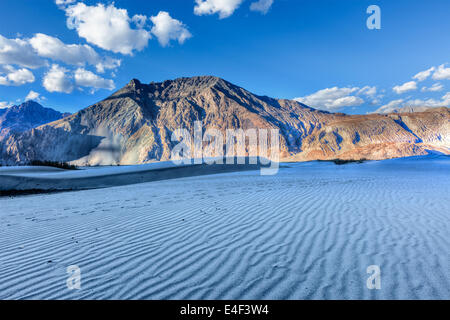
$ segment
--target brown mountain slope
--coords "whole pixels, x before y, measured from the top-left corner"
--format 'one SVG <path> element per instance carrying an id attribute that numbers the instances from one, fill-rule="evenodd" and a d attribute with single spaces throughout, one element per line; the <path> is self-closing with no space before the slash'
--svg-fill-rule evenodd
<path id="1" fill-rule="evenodd" d="M 255 95 L 220 78 L 207 76 L 203 77 L 184 78 L 158 83 L 143 84 L 133 79 L 129 84 L 106 99 L 66 118 L 20 134 L 11 135 L 2 147 L 2 162 L 8 164 L 26 163 L 31 160 L 72 161 L 82 165 L 113 164 L 138 164 L 169 159 L 175 143 L 170 140 L 172 132 L 179 128 L 185 128 L 193 132 L 194 121 L 202 120 L 203 129 L 216 128 L 223 132 L 227 129 L 280 128 L 282 159 L 298 161 L 318 159 L 351 158 L 380 159 L 425 154 L 428 149 L 449 153 L 450 143 L 450 112 L 448 108 L 431 109 L 425 112 L 381 115 L 377 114 L 352 116 L 318 111 L 291 100 L 279 100 Z"/>

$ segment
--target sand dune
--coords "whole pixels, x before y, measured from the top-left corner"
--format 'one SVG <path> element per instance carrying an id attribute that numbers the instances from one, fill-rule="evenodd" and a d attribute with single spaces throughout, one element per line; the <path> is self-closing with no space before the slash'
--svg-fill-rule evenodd
<path id="1" fill-rule="evenodd" d="M 447 157 L 426 157 L 337 166 L 331 163 L 305 163 L 291 164 L 274 176 L 260 176 L 258 171 L 236 172 L 158 181 L 111 188 L 0 199 L 0 299 L 392 299 L 450 299 L 449 211 L 450 163 Z M 73 264 L 78 265 L 82 273 L 82 290 L 72 292 L 66 288 L 66 267 Z M 366 289 L 367 265 L 380 265 L 382 276 L 382 290 Z"/>
<path id="2" fill-rule="evenodd" d="M 127 166 L 84 167 L 79 170 L 65 170 L 49 167 L 4 167 L 0 168 L 0 195 L 6 195 L 10 193 L 31 192 L 70 191 L 103 188 L 179 178 L 249 170 L 260 170 L 261 164 L 249 164 L 248 158 L 244 158 L 245 165 L 236 164 L 232 165 L 226 164 L 226 159 L 223 164 L 219 164 L 209 165 L 205 164 L 177 165 L 170 161 L 164 162 L 153 163 L 145 165 Z"/>

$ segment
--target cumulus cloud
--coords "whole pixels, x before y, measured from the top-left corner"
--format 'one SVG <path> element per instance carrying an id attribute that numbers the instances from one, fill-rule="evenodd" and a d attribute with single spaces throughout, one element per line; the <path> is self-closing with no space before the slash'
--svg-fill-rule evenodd
<path id="1" fill-rule="evenodd" d="M 108 69 L 117 69 L 121 64 L 121 60 L 108 57 L 99 62 L 95 65 L 97 72 L 102 73 L 103 73 Z"/>
<path id="2" fill-rule="evenodd" d="M 112 4 L 106 6 L 100 3 L 95 6 L 89 6 L 83 3 L 78 3 L 64 9 L 67 17 L 67 25 L 69 29 L 75 29 L 80 37 L 86 39 L 86 41 L 103 49 L 126 55 L 131 55 L 134 50 L 141 51 L 146 47 L 151 36 L 150 32 L 144 28 L 145 22 L 143 24 L 144 16 L 138 15 L 130 18 L 126 9 L 118 9 Z"/>
<path id="3" fill-rule="evenodd" d="M 150 18 L 154 25 L 151 31 L 157 38 L 159 42 L 162 46 L 167 46 L 171 40 L 177 40 L 181 45 L 186 40 L 193 36 L 189 32 L 184 24 L 178 20 L 174 19 L 170 16 L 168 12 L 160 11 L 157 16 L 153 16 Z"/>
<path id="4" fill-rule="evenodd" d="M 0 85 L 9 86 L 18 86 L 23 85 L 28 83 L 32 83 L 35 81 L 35 77 L 31 71 L 25 68 L 17 69 L 9 65 L 5 65 L 0 70 Z"/>
<path id="5" fill-rule="evenodd" d="M 232 15 L 237 8 L 239 7 L 243 0 L 195 0 L 196 5 L 194 8 L 194 13 L 197 15 L 210 15 L 218 13 L 220 19 L 226 18 Z"/>
<path id="6" fill-rule="evenodd" d="M 435 69 L 435 67 L 432 67 L 424 71 L 417 73 L 413 78 L 420 82 L 426 80 L 431 74 Z"/>
<path id="7" fill-rule="evenodd" d="M 342 88 L 335 87 L 324 89 L 305 97 L 297 98 L 295 100 L 302 103 L 314 108 L 331 111 L 339 109 L 345 107 L 358 106 L 362 105 L 365 101 L 360 97 L 354 94 L 361 90 L 361 89 L 357 87 L 349 88 Z"/>
<path id="8" fill-rule="evenodd" d="M 74 79 L 75 77 L 75 82 L 78 86 L 99 89 L 104 89 L 113 90 L 115 87 L 113 80 L 105 79 L 97 75 L 90 71 L 86 70 L 82 68 L 78 68 L 75 72 Z"/>
<path id="9" fill-rule="evenodd" d="M 29 42 L 25 40 L 19 39 L 8 39 L 0 35 L 0 64 L 17 65 L 27 68 L 33 69 L 38 68 L 43 66 L 47 63 L 39 57 L 33 49 Z"/>
<path id="10" fill-rule="evenodd" d="M 431 87 L 425 87 L 427 86 L 422 87 L 421 91 L 424 92 L 438 92 L 443 90 L 444 86 L 442 84 L 438 83 L 434 83 Z"/>
<path id="11" fill-rule="evenodd" d="M 101 89 L 113 90 L 115 87 L 113 80 L 103 78 L 90 71 L 83 68 L 79 68 L 72 72 L 61 66 L 54 64 L 48 72 L 44 75 L 43 85 L 46 90 L 50 92 L 71 93 L 77 88 L 81 90 L 81 87 L 87 87 L 94 90 Z"/>
<path id="12" fill-rule="evenodd" d="M 46 90 L 50 92 L 70 93 L 74 90 L 74 86 L 71 77 L 68 73 L 68 70 L 54 63 L 51 68 L 45 75 L 43 81 L 43 85 Z"/>
<path id="13" fill-rule="evenodd" d="M 56 61 L 62 62 L 69 65 L 84 66 L 87 64 L 93 66 L 101 73 L 108 69 L 117 69 L 121 64 L 121 60 L 110 57 L 101 57 L 93 48 L 88 45 L 66 44 L 57 38 L 41 33 L 37 33 L 30 39 L 8 39 L 0 35 L 0 65 L 16 65 L 27 68 L 37 68 L 45 66 L 49 63 L 41 58 L 47 58 Z"/>
<path id="14" fill-rule="evenodd" d="M 391 101 L 385 105 L 382 106 L 375 111 L 373 112 L 376 113 L 389 113 L 393 112 L 403 106 L 404 100 L 402 99 L 399 99 Z"/>
<path id="15" fill-rule="evenodd" d="M 39 33 L 29 40 L 32 46 L 40 56 L 61 61 L 67 64 L 76 65 L 83 65 L 86 63 L 95 64 L 101 59 L 94 49 L 88 45 L 79 45 L 71 44 L 69 45 L 65 44 L 57 38 L 40 33 Z"/>
<path id="16" fill-rule="evenodd" d="M 255 11 L 261 12 L 263 14 L 267 14 L 267 13 L 271 7 L 274 1 L 275 0 L 259 0 L 250 4 L 250 10 Z"/>
<path id="17" fill-rule="evenodd" d="M 377 89 L 374 85 L 373 87 L 369 86 L 366 86 L 362 88 L 358 91 L 359 94 L 363 94 L 369 97 L 370 97 L 374 98 L 377 93 Z"/>
<path id="18" fill-rule="evenodd" d="M 450 68 L 446 68 L 445 64 L 443 64 L 438 67 L 438 68 L 434 73 L 432 77 L 435 80 L 439 80 L 450 79 Z"/>
<path id="19" fill-rule="evenodd" d="M 103 58 L 91 47 L 88 45 L 66 44 L 57 38 L 39 33 L 32 38 L 28 40 L 39 56 L 49 58 L 53 60 L 60 61 L 70 65 L 85 66 L 86 64 L 93 65 L 97 68 L 97 71 L 103 73 L 107 69 L 114 69 L 120 66 L 121 60 L 109 57 Z"/>
<path id="20" fill-rule="evenodd" d="M 28 93 L 28 94 L 25 99 L 25 101 L 33 100 L 36 101 L 40 101 L 41 99 L 41 95 L 39 93 L 32 90 Z"/>
<path id="21" fill-rule="evenodd" d="M 393 91 L 398 94 L 402 94 L 409 91 L 417 90 L 417 83 L 414 81 L 409 81 L 411 82 L 407 82 L 401 85 L 395 86 L 393 87 Z"/>

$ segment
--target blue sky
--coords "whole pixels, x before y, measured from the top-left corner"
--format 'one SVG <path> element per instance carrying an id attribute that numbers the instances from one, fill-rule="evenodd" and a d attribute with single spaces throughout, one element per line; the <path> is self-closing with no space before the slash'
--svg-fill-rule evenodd
<path id="1" fill-rule="evenodd" d="M 429 105 L 450 105 L 450 18 L 450 2 L 446 0 L 415 1 L 411 0 L 380 1 L 350 0 L 220 0 L 137 0 L 95 1 L 57 0 L 17 0 L 0 2 L 0 107 L 20 103 L 28 96 L 60 111 L 75 112 L 106 97 L 136 77 L 146 83 L 185 76 L 204 75 L 216 75 L 258 94 L 281 98 L 295 98 L 314 107 L 334 112 L 365 113 L 379 109 L 386 110 L 404 106 Z M 369 30 L 365 23 L 370 15 L 365 12 L 369 5 L 378 5 L 381 10 L 381 30 Z M 117 20 L 120 16 L 119 25 L 112 29 L 108 27 L 108 22 Z M 252 4 L 259 1 L 261 5 L 257 11 Z"/>

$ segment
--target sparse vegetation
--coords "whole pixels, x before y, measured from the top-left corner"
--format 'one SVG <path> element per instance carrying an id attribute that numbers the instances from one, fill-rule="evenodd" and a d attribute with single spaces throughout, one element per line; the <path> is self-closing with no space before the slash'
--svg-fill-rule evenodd
<path id="1" fill-rule="evenodd" d="M 332 162 L 336 164 L 337 165 L 342 165 L 352 163 L 363 163 L 369 160 L 366 159 L 364 158 L 361 159 L 347 159 L 349 160 L 340 159 L 322 160 L 317 160 L 320 162 Z"/>
<path id="2" fill-rule="evenodd" d="M 48 161 L 34 160 L 30 162 L 31 167 L 32 166 L 41 166 L 54 167 L 67 170 L 78 170 L 78 168 L 74 165 L 69 164 L 65 162 Z"/>
<path id="3" fill-rule="evenodd" d="M 352 163 L 363 163 L 368 160 L 366 159 L 359 159 L 357 160 L 353 159 L 346 160 L 340 159 L 333 159 L 332 161 L 337 165 L 342 165 Z"/>

